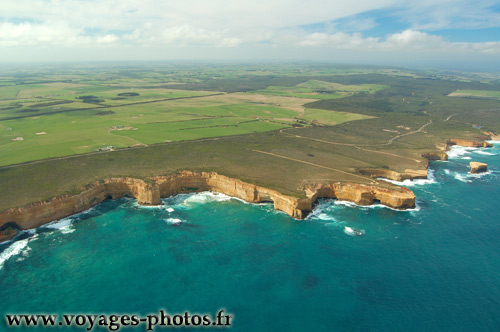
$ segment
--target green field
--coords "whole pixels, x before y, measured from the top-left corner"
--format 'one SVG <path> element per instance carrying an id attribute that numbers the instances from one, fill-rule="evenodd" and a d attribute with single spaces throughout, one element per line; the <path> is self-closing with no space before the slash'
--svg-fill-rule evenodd
<path id="1" fill-rule="evenodd" d="M 368 119 L 373 117 L 370 116 L 352 113 L 340 112 L 335 112 L 319 109 L 311 109 L 307 108 L 305 114 L 302 118 L 310 122 L 323 124 L 330 125 L 335 125 L 350 121 L 357 120 Z"/>
<path id="2" fill-rule="evenodd" d="M 296 126 L 321 125 L 334 125 L 348 121 L 366 119 L 370 117 L 352 113 L 307 109 L 301 101 L 288 96 L 270 99 L 259 94 L 233 94 L 192 90 L 172 89 L 167 87 L 147 86 L 123 87 L 113 79 L 113 85 L 97 81 L 90 84 L 60 82 L 55 83 L 20 84 L 0 87 L 0 166 L 47 158 L 94 152 L 101 148 L 112 147 L 112 149 L 143 145 L 263 132 Z M 327 89 L 326 82 L 312 80 L 299 85 L 301 89 Z M 376 90 L 379 86 L 349 86 L 352 91 Z M 341 84 L 327 83 L 337 89 Z"/>
<path id="3" fill-rule="evenodd" d="M 271 86 L 264 90 L 257 90 L 256 93 L 266 94 L 280 96 L 316 99 L 334 99 L 349 96 L 360 93 L 369 93 L 371 94 L 389 87 L 388 85 L 374 84 L 348 85 L 317 80 L 310 80 L 291 87 L 281 86 Z"/>
<path id="4" fill-rule="evenodd" d="M 448 95 L 453 97 L 478 98 L 484 98 L 499 99 L 500 101 L 500 91 L 477 90 L 476 90 L 458 90 Z"/>

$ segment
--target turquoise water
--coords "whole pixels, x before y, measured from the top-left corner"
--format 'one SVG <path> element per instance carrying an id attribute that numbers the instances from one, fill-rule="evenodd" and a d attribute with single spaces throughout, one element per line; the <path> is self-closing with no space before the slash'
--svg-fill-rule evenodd
<path id="1" fill-rule="evenodd" d="M 449 162 L 436 162 L 431 165 L 431 179 L 410 184 L 418 199 L 415 211 L 401 212 L 382 207 L 356 207 L 351 204 L 327 200 L 322 200 L 307 220 L 298 221 L 274 210 L 270 204 L 252 205 L 225 196 L 206 193 L 176 196 L 165 200 L 162 208 L 140 208 L 134 200 L 108 201 L 86 212 L 21 235 L 16 241 L 0 244 L 0 313 L 106 313 L 139 314 L 156 313 L 162 308 L 171 313 L 188 311 L 215 314 L 221 307 L 234 315 L 233 331 L 500 331 L 500 223 L 498 199 L 500 195 L 500 144 L 491 149 L 454 149 Z M 488 162 L 491 172 L 480 176 L 466 175 L 470 160 Z M 19 330 L 0 324 L 0 330 Z"/>

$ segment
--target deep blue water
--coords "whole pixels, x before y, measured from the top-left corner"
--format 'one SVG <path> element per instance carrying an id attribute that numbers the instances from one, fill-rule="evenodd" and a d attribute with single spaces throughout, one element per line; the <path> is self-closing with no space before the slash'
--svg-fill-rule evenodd
<path id="1" fill-rule="evenodd" d="M 412 183 L 411 189 L 417 194 L 417 210 L 403 212 L 381 207 L 360 207 L 330 200 L 322 200 L 307 220 L 297 221 L 280 212 L 274 211 L 271 205 L 252 205 L 225 196 L 206 193 L 176 196 L 165 200 L 163 208 L 145 208 L 137 206 L 135 200 L 108 201 L 86 212 L 21 235 L 13 242 L 0 243 L 0 314 L 11 313 L 97 313 L 140 314 L 155 313 L 164 308 L 171 314 L 187 311 L 213 314 L 222 308 L 234 315 L 233 331 L 500 331 L 500 317 L 500 144 L 490 149 L 455 149 L 449 162 L 432 162 L 432 180 Z M 491 172 L 480 176 L 467 175 L 470 160 L 488 162 Z M 1 322 L 0 331 L 21 330 L 7 327 Z"/>

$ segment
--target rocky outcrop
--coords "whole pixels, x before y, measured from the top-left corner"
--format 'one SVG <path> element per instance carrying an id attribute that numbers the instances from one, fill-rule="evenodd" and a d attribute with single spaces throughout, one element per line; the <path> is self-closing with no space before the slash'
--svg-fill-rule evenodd
<path id="1" fill-rule="evenodd" d="M 161 204 L 160 198 L 182 193 L 205 191 L 213 191 L 239 198 L 252 203 L 267 202 L 273 202 L 275 209 L 282 211 L 294 218 L 303 219 L 312 209 L 313 204 L 317 198 L 327 197 L 350 201 L 360 205 L 367 205 L 379 202 L 390 207 L 400 209 L 411 208 L 415 206 L 415 195 L 409 189 L 403 188 L 388 189 L 359 184 L 339 183 L 312 186 L 305 189 L 306 198 L 299 198 L 286 195 L 274 190 L 248 183 L 211 172 L 197 173 L 186 171 L 170 176 L 159 176 L 150 178 L 146 181 L 132 178 L 112 178 L 95 182 L 75 195 L 65 195 L 57 197 L 20 208 L 14 208 L 0 212 L 0 227 L 10 223 L 17 225 L 21 229 L 28 229 L 37 227 L 54 220 L 60 219 L 85 210 L 103 201 L 108 198 L 115 199 L 123 197 L 135 197 L 141 205 L 156 205 Z"/>
<path id="2" fill-rule="evenodd" d="M 490 143 L 489 143 L 482 141 L 465 140 L 459 139 L 450 139 L 446 141 L 447 146 L 447 150 L 450 146 L 456 145 L 466 147 L 483 147 L 485 148 L 494 146 Z"/>
<path id="3" fill-rule="evenodd" d="M 500 135 L 497 134 L 493 132 L 484 132 L 485 135 L 489 136 L 490 139 L 496 141 L 500 141 Z"/>
<path id="4" fill-rule="evenodd" d="M 485 163 L 477 162 L 470 162 L 470 173 L 479 173 L 486 172 L 487 170 L 487 166 L 489 166 Z"/>
<path id="5" fill-rule="evenodd" d="M 408 179 L 412 180 L 413 179 L 427 179 L 428 174 L 426 169 L 421 170 L 405 169 L 403 173 L 390 170 L 382 169 L 359 169 L 360 174 L 374 178 L 384 178 L 396 181 L 403 181 Z"/>
<path id="6" fill-rule="evenodd" d="M 340 200 L 344 200 L 353 202 L 359 205 L 370 205 L 378 202 L 389 207 L 400 209 L 415 208 L 415 196 L 412 191 L 404 187 L 387 189 L 373 186 L 347 183 L 334 183 L 336 184 L 321 185 L 317 185 L 306 189 L 306 195 L 311 203 L 311 204 L 318 198 L 334 198 Z"/>
<path id="7" fill-rule="evenodd" d="M 427 160 L 424 165 L 427 169 L 428 165 L 428 161 L 441 160 L 446 161 L 448 160 L 448 156 L 446 152 L 451 148 L 449 147 L 456 145 L 466 147 L 477 147 L 488 148 L 493 146 L 492 144 L 483 141 L 479 141 L 459 139 L 448 139 L 444 147 L 443 148 L 439 147 L 442 152 L 427 152 L 420 155 Z"/>
<path id="8" fill-rule="evenodd" d="M 433 160 L 431 161 L 438 160 L 446 161 L 448 160 L 448 156 L 446 152 L 426 152 L 428 153 L 423 153 L 421 156 L 426 159 L 429 160 Z"/>

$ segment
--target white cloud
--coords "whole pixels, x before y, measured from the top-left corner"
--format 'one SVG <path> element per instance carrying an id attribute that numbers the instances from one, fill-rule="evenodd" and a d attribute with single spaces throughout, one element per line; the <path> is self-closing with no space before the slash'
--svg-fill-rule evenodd
<path id="1" fill-rule="evenodd" d="M 132 0 L 83 1 L 75 0 L 17 0 L 13 1 L 5 0 L 0 5 L 0 11 L 3 17 L 31 18 L 40 21 L 56 21 L 65 18 L 76 25 L 98 27 L 110 29 L 128 29 L 132 26 L 141 25 L 147 21 L 151 23 L 160 23 L 172 26 L 178 26 L 195 23 L 202 28 L 224 27 L 234 29 L 261 27 L 270 28 L 277 28 L 308 24 L 335 19 L 352 15 L 368 10 L 376 9 L 396 3 L 398 0 L 380 0 L 375 2 L 368 0 L 352 0 L 347 4 L 339 1 L 317 0 L 304 1 L 300 0 L 282 0 L 278 1 L 258 0 L 214 0 L 208 1 L 192 0 L 174 1 L 144 0 L 140 1 Z"/>
<path id="2" fill-rule="evenodd" d="M 87 43 L 89 39 L 81 35 L 81 31 L 65 24 L 42 24 L 22 23 L 16 24 L 5 22 L 0 24 L 0 45 L 5 46 L 30 45 L 42 45 L 59 44 L 74 45 L 78 43 Z"/>
<path id="3" fill-rule="evenodd" d="M 359 33 L 355 33 L 349 34 L 340 32 L 331 34 L 320 33 L 316 33 L 304 35 L 296 41 L 296 45 L 306 47 L 327 48 L 331 50 L 339 49 L 337 50 L 347 49 L 362 52 L 381 52 L 405 54 L 418 52 L 419 53 L 434 54 L 439 53 L 443 54 L 464 53 L 500 54 L 500 42 L 464 43 L 466 42 L 449 42 L 438 36 L 419 31 L 411 30 L 404 30 L 406 31 L 389 35 L 384 41 L 379 38 L 364 37 Z M 290 39 L 285 37 L 284 43 L 289 43 Z"/>
<path id="4" fill-rule="evenodd" d="M 214 0 L 208 1 L 194 0 L 172 1 L 150 0 L 40 0 L 1 0 L 0 5 L 0 45 L 4 54 L 13 54 L 13 47 L 29 48 L 35 60 L 37 55 L 36 48 L 50 46 L 70 50 L 97 47 L 110 50 L 109 54 L 121 54 L 120 49 L 146 49 L 169 50 L 160 54 L 173 54 L 172 50 L 190 49 L 183 53 L 178 51 L 179 56 L 192 56 L 191 49 L 214 50 L 209 54 L 226 56 L 229 49 L 234 49 L 233 56 L 252 56 L 258 48 L 259 56 L 264 57 L 268 54 L 313 58 L 321 58 L 325 52 L 350 51 L 357 54 L 377 53 L 388 57 L 405 54 L 493 54 L 500 54 L 500 42 L 479 43 L 449 42 L 430 31 L 437 29 L 459 27 L 483 27 L 500 26 L 500 14 L 490 9 L 496 0 L 352 0 L 348 3 L 330 0 Z M 360 32 L 374 27 L 377 23 L 373 17 L 347 21 L 342 24 L 343 33 L 338 30 L 339 26 L 324 24 L 325 30 L 309 34 L 300 27 L 349 17 L 374 10 L 383 10 L 398 15 L 413 27 L 408 30 L 395 32 L 384 38 L 366 37 Z M 200 57 L 209 52 L 198 52 Z M 0 60 L 6 58 L 0 54 Z"/>
<path id="5" fill-rule="evenodd" d="M 398 49 L 419 50 L 434 50 L 440 48 L 445 44 L 450 44 L 443 41 L 442 37 L 428 34 L 423 32 L 408 29 L 400 33 L 395 33 L 387 37 L 386 41 L 380 44 L 381 47 L 389 49 Z"/>
<path id="6" fill-rule="evenodd" d="M 298 42 L 298 45 L 303 46 L 322 46 L 329 45 L 336 48 L 343 49 L 370 49 L 376 47 L 378 42 L 378 38 L 364 38 L 360 33 L 356 33 L 350 34 L 340 32 L 332 34 L 319 33 L 315 33 L 307 35 Z"/>
<path id="7" fill-rule="evenodd" d="M 107 34 L 107 35 L 101 37 L 97 37 L 96 40 L 99 43 L 113 43 L 117 41 L 118 41 L 119 38 L 115 35 L 111 34 Z"/>

